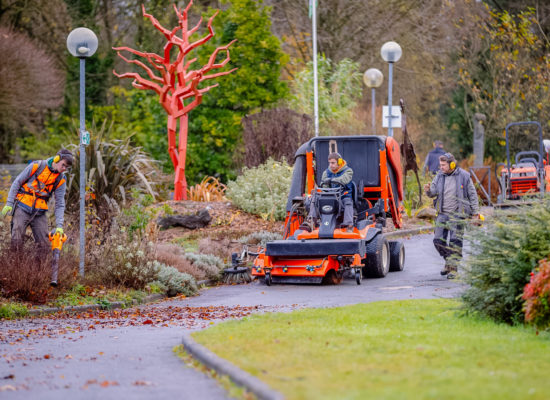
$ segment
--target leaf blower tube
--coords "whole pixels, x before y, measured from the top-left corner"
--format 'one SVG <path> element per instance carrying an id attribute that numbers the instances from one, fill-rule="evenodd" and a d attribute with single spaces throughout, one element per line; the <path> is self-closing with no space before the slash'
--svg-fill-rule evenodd
<path id="1" fill-rule="evenodd" d="M 48 234 L 49 239 L 51 243 L 52 251 L 53 255 L 52 262 L 52 277 L 50 285 L 54 287 L 58 285 L 57 278 L 58 280 L 59 261 L 60 255 L 63 245 L 67 239 L 67 235 L 63 233 L 62 235 L 58 232 L 53 231 Z"/>

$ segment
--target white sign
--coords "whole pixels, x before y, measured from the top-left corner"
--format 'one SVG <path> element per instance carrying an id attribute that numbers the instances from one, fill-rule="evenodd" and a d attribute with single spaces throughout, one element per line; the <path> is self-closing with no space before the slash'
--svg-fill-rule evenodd
<path id="1" fill-rule="evenodd" d="M 82 131 L 81 134 L 81 144 L 85 145 L 89 145 L 90 143 L 90 133 L 87 131 Z"/>
<path id="2" fill-rule="evenodd" d="M 399 106 L 392 106 L 392 122 L 391 124 L 392 128 L 401 128 L 401 111 Z M 389 126 L 389 106 L 383 106 L 383 111 L 382 109 L 383 114 L 382 119 L 382 127 L 384 128 L 388 128 Z"/>

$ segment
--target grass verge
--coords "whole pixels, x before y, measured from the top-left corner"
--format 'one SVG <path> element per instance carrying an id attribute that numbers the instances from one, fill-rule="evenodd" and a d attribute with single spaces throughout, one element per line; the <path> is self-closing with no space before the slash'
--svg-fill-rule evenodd
<path id="1" fill-rule="evenodd" d="M 287 313 L 256 315 L 237 321 L 226 322 L 193 334 L 196 341 L 283 393 L 287 399 L 508 399 L 546 399 L 550 390 L 550 383 L 547 372 L 550 368 L 550 333 L 537 335 L 533 329 L 517 326 L 499 325 L 492 322 L 458 315 L 459 302 L 451 300 L 410 300 L 372 303 L 339 308 L 306 310 Z"/>
<path id="2" fill-rule="evenodd" d="M 196 369 L 211 378 L 215 379 L 225 390 L 230 398 L 241 400 L 257 400 L 256 396 L 245 389 L 232 382 L 229 377 L 222 375 L 200 363 L 187 353 L 182 345 L 179 345 L 172 348 L 177 357 L 183 360 L 186 366 Z"/>

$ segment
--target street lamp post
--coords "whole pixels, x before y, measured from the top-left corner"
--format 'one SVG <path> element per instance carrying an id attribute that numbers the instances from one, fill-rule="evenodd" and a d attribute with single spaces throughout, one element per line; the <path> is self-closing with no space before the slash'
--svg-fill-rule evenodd
<path id="1" fill-rule="evenodd" d="M 375 68 L 370 68 L 364 73 L 363 78 L 364 82 L 367 87 L 371 88 L 371 105 L 372 111 L 371 109 L 372 117 L 372 134 L 376 133 L 375 108 L 376 108 L 375 95 L 375 88 L 380 87 L 383 82 L 383 75 L 381 71 Z"/>
<path id="2" fill-rule="evenodd" d="M 388 130 L 388 136 L 393 137 L 392 120 L 392 87 L 393 63 L 397 62 L 401 58 L 402 50 L 400 46 L 396 42 L 390 41 L 384 44 L 381 49 L 381 55 L 384 61 L 388 62 L 389 67 L 388 80 L 388 109 L 389 113 Z"/>
<path id="3" fill-rule="evenodd" d="M 85 128 L 85 59 L 91 56 L 96 52 L 98 45 L 98 40 L 94 32 L 87 28 L 82 27 L 72 30 L 67 38 L 67 48 L 72 55 L 80 59 L 80 129 L 79 133 L 80 139 L 79 149 L 80 155 L 80 233 L 80 257 L 79 272 L 81 276 L 84 276 L 85 255 L 85 161 L 85 146 L 90 142 L 89 134 Z"/>

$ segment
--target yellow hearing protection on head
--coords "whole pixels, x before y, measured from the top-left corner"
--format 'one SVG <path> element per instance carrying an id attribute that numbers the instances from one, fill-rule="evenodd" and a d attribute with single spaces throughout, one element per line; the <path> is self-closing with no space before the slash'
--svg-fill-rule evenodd
<path id="1" fill-rule="evenodd" d="M 456 162 L 452 161 L 449 163 L 449 165 L 451 170 L 454 170 L 456 167 Z"/>
<path id="2" fill-rule="evenodd" d="M 57 155 L 53 158 L 53 163 L 56 163 L 60 161 L 60 157 L 61 156 Z"/>
<path id="3" fill-rule="evenodd" d="M 339 166 L 345 165 L 344 164 L 344 160 L 342 158 L 338 158 L 337 162 Z"/>

